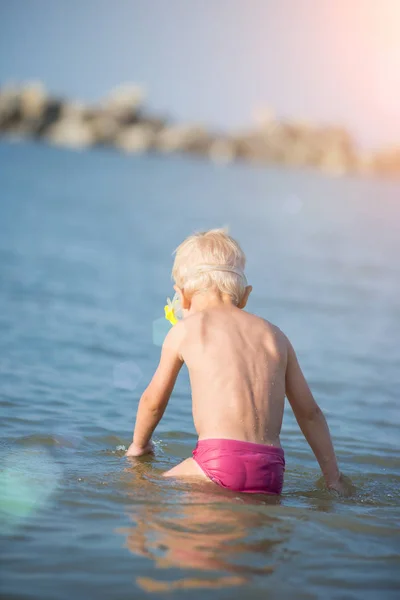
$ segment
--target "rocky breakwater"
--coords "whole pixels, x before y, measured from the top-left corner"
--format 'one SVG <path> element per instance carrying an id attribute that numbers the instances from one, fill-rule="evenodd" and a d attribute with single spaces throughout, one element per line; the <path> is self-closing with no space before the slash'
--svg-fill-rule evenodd
<path id="1" fill-rule="evenodd" d="M 39 82 L 22 86 L 7 86 L 0 88 L 0 135 L 21 138 L 29 137 L 43 140 L 48 143 L 73 149 L 84 149 L 97 146 L 110 146 L 127 153 L 140 153 L 152 151 L 164 153 L 188 153 L 205 156 L 216 162 L 224 163 L 241 160 L 259 164 L 279 164 L 298 167 L 313 167 L 334 175 L 342 175 L 347 173 L 374 174 L 386 176 L 400 176 L 400 146 L 368 154 L 358 151 L 349 135 L 344 129 L 336 127 L 318 127 L 310 123 L 297 121 L 277 121 L 267 111 L 259 116 L 256 126 L 246 131 L 223 134 L 209 130 L 199 124 L 176 124 L 148 113 L 144 108 L 145 92 L 138 86 L 129 84 L 119 87 L 98 104 L 89 105 L 50 95 Z"/>

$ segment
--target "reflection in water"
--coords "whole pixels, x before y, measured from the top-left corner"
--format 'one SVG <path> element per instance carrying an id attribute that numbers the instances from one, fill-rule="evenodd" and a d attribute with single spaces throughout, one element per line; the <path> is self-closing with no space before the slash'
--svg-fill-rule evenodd
<path id="1" fill-rule="evenodd" d="M 217 577 L 209 578 L 202 573 L 196 577 L 188 577 L 183 573 L 178 580 L 161 581 L 146 577 L 138 577 L 135 582 L 146 591 L 169 591 L 182 588 L 239 586 L 247 583 L 252 576 L 271 574 L 282 551 L 282 542 L 286 541 L 291 528 L 290 524 L 268 511 L 269 505 L 280 504 L 280 498 L 259 496 L 236 497 L 217 488 L 212 484 L 196 483 L 190 486 L 181 483 L 173 485 L 178 495 L 175 503 L 171 505 L 171 489 L 165 489 L 165 479 L 161 482 L 151 481 L 145 476 L 143 468 L 134 469 L 135 503 L 127 512 L 134 525 L 118 531 L 126 536 L 126 545 L 133 554 L 152 559 L 157 568 L 175 568 L 218 573 Z M 140 492 L 137 486 L 140 480 Z"/>

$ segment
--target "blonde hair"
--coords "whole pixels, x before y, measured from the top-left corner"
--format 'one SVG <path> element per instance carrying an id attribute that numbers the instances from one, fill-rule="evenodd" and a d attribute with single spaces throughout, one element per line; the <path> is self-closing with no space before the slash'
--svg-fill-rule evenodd
<path id="1" fill-rule="evenodd" d="M 230 295 L 234 304 L 238 305 L 243 297 L 247 283 L 244 273 L 246 258 L 244 253 L 237 242 L 229 235 L 225 229 L 213 229 L 205 232 L 195 233 L 182 242 L 175 252 L 175 257 L 172 274 L 175 283 L 187 293 L 192 296 L 196 291 L 203 291 L 216 288 L 222 293 Z"/>

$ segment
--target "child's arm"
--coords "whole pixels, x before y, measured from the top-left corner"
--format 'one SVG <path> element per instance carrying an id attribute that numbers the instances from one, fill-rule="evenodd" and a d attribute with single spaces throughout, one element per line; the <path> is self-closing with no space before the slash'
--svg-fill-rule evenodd
<path id="1" fill-rule="evenodd" d="M 179 349 L 182 332 L 178 323 L 171 329 L 166 337 L 164 342 L 158 367 L 149 385 L 143 393 L 139 403 L 132 443 L 128 449 L 126 455 L 129 456 L 140 456 L 152 451 L 151 437 L 165 410 L 183 362 L 179 353 Z"/>
<path id="2" fill-rule="evenodd" d="M 298 423 L 306 439 L 314 453 L 322 470 L 328 488 L 336 490 L 343 494 L 342 476 L 339 470 L 328 426 L 324 416 L 321 410 L 316 402 L 306 381 L 297 359 L 295 352 L 290 342 L 288 340 L 288 352 L 286 374 L 286 395 L 290 403 Z"/>

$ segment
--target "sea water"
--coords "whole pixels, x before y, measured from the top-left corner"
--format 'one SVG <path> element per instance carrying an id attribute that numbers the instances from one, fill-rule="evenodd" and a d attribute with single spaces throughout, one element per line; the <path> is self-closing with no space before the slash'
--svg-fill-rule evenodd
<path id="1" fill-rule="evenodd" d="M 192 158 L 152 156 L 128 157 L 104 150 L 76 153 L 43 146 L 3 143 L 0 147 L 0 385 L 1 437 L 0 456 L 1 594 L 4 598 L 117 600 L 154 597 L 229 598 L 335 598 L 339 599 L 398 598 L 400 579 L 400 453 L 399 446 L 400 330 L 400 182 L 350 178 L 334 179 L 312 172 L 242 166 L 218 166 Z M 279 498 L 254 498 L 220 490 L 211 484 L 190 485 L 162 479 L 161 472 L 189 455 L 196 442 L 187 372 L 182 372 L 155 437 L 156 456 L 127 461 L 123 452 L 130 442 L 138 400 L 155 368 L 168 323 L 162 318 L 165 299 L 173 293 L 170 277 L 173 250 L 192 231 L 228 225 L 248 256 L 247 276 L 254 289 L 247 308 L 274 322 L 290 337 L 315 396 L 327 416 L 341 468 L 354 482 L 357 492 L 349 499 L 334 498 L 321 486 L 319 468 L 287 406 L 281 435 L 287 463 L 283 495 Z"/>

